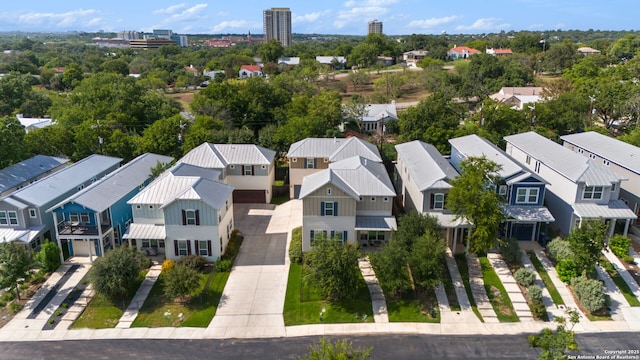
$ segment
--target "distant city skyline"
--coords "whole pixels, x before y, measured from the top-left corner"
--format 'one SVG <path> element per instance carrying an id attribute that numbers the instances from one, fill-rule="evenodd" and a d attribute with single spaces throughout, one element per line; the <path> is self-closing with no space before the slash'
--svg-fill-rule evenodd
<path id="1" fill-rule="evenodd" d="M 269 2 L 252 0 L 246 0 L 241 3 L 229 2 L 184 2 L 161 0 L 150 2 L 114 0 L 107 2 L 89 2 L 81 0 L 70 0 L 59 2 L 38 0 L 6 1 L 0 10 L 0 31 L 40 31 L 45 32 L 76 31 L 97 32 L 101 30 L 109 32 L 128 30 L 150 32 L 154 29 L 172 29 L 175 33 L 184 34 L 263 33 L 263 10 L 274 7 L 290 7 L 292 14 L 292 33 L 304 33 L 358 35 L 366 35 L 368 22 L 376 19 L 384 23 L 384 33 L 388 35 L 459 33 L 473 34 L 505 31 L 584 30 L 638 30 L 637 18 L 623 14 L 634 14 L 640 12 L 640 4 L 627 0 L 610 0 L 605 3 L 594 0 L 513 0 L 509 2 L 492 0 L 486 1 L 435 2 L 420 0 L 332 0 L 307 2 L 290 0 Z"/>

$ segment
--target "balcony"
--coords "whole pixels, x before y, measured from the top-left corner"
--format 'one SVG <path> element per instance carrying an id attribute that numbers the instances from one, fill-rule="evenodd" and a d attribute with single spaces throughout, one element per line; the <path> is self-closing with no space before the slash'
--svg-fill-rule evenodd
<path id="1" fill-rule="evenodd" d="M 96 236 L 100 233 L 97 225 L 92 225 L 74 222 L 66 221 L 60 221 L 57 225 L 59 235 L 72 236 L 89 236 L 93 235 Z M 104 224 L 101 226 L 103 235 L 111 228 L 111 224 Z"/>

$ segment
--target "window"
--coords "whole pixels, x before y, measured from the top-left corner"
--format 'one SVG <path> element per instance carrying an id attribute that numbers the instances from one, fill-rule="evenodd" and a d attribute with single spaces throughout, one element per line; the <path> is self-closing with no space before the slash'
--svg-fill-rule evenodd
<path id="1" fill-rule="evenodd" d="M 371 197 L 370 200 L 372 202 L 376 202 L 376 197 Z"/>
<path id="2" fill-rule="evenodd" d="M 243 175 L 248 176 L 252 176 L 253 174 L 253 166 L 251 165 L 244 165 L 243 170 Z"/>
<path id="3" fill-rule="evenodd" d="M 540 162 L 538 161 L 537 160 L 535 164 L 534 171 L 537 173 L 539 173 L 540 169 Z"/>
<path id="4" fill-rule="evenodd" d="M 196 249 L 196 253 L 197 255 L 206 256 L 211 256 L 210 250 L 211 248 L 211 242 L 208 240 L 197 240 L 195 241 Z"/>
<path id="5" fill-rule="evenodd" d="M 138 188 L 139 188 L 139 190 L 145 189 L 143 188 L 145 187 L 144 183 L 141 183 Z"/>
<path id="6" fill-rule="evenodd" d="M 28 209 L 30 218 L 36 218 L 37 216 L 36 210 L 32 208 Z"/>
<path id="7" fill-rule="evenodd" d="M 80 216 L 80 222 L 84 224 L 88 224 L 89 222 L 89 214 L 87 213 L 81 213 Z"/>
<path id="8" fill-rule="evenodd" d="M 150 205 L 148 206 L 149 210 L 153 210 L 154 208 L 154 206 L 152 205 Z"/>
<path id="9" fill-rule="evenodd" d="M 578 149 L 578 153 L 583 154 L 584 153 L 584 149 L 580 148 Z"/>
<path id="10" fill-rule="evenodd" d="M 359 201 L 363 201 L 363 197 L 361 196 L 359 196 Z"/>
<path id="11" fill-rule="evenodd" d="M 499 195 L 504 196 L 508 195 L 507 194 L 507 186 L 505 185 L 499 185 L 498 190 L 499 191 Z"/>
<path id="12" fill-rule="evenodd" d="M 616 184 L 614 183 L 612 183 L 611 188 L 611 192 L 615 192 L 616 190 Z"/>
<path id="13" fill-rule="evenodd" d="M 70 222 L 73 223 L 78 224 L 80 221 L 79 214 L 75 213 L 70 213 L 69 218 L 70 216 Z"/>
<path id="14" fill-rule="evenodd" d="M 8 214 L 9 224 L 12 225 L 18 225 L 18 221 L 17 214 L 15 211 L 8 211 L 7 214 Z"/>
<path id="15" fill-rule="evenodd" d="M 266 169 L 266 165 L 261 165 L 261 169 Z"/>
<path id="16" fill-rule="evenodd" d="M 329 158 L 324 158 L 323 161 L 324 163 L 328 163 L 329 162 Z"/>
<path id="17" fill-rule="evenodd" d="M 228 210 L 229 208 L 228 200 L 226 201 L 225 202 L 225 210 Z"/>
<path id="18" fill-rule="evenodd" d="M 606 160 L 603 160 L 603 164 L 606 166 L 610 166 L 610 161 Z"/>
<path id="19" fill-rule="evenodd" d="M 327 196 L 328 195 L 332 195 L 332 187 L 331 189 L 330 187 L 326 189 Z"/>
<path id="20" fill-rule="evenodd" d="M 586 186 L 583 193 L 583 199 L 587 199 L 598 200 L 602 198 L 603 188 L 602 186 Z"/>
<path id="21" fill-rule="evenodd" d="M 336 202 L 321 202 L 321 216 L 338 216 L 338 203 Z"/>
<path id="22" fill-rule="evenodd" d="M 516 203 L 521 204 L 536 204 L 538 201 L 539 188 L 517 188 Z"/>
<path id="23" fill-rule="evenodd" d="M 97 181 L 97 179 L 98 178 L 94 177 L 91 179 L 91 183 L 93 183 Z"/>
<path id="24" fill-rule="evenodd" d="M 528 154 L 526 157 L 526 163 L 530 165 L 531 161 L 531 158 Z"/>
<path id="25" fill-rule="evenodd" d="M 232 165 L 229 165 L 230 169 L 235 169 L 235 165 L 234 164 L 230 164 Z"/>
<path id="26" fill-rule="evenodd" d="M 77 191 L 81 191 L 84 187 L 84 185 L 81 185 L 77 187 Z"/>
<path id="27" fill-rule="evenodd" d="M 389 202 L 389 197 L 383 197 L 383 202 Z"/>
<path id="28" fill-rule="evenodd" d="M 313 245 L 313 243 L 318 240 L 322 240 L 327 239 L 327 231 L 325 230 L 310 230 L 310 243 L 312 247 Z"/>
<path id="29" fill-rule="evenodd" d="M 218 223 L 221 223 L 222 218 L 221 215 L 218 215 Z"/>
<path id="30" fill-rule="evenodd" d="M 8 221 L 7 214 L 5 211 L 0 211 L 0 225 L 8 225 Z"/>
<path id="31" fill-rule="evenodd" d="M 194 210 L 186 210 L 185 213 L 185 218 L 186 220 L 185 225 L 196 225 L 196 215 Z"/>
<path id="32" fill-rule="evenodd" d="M 188 244 L 188 240 L 176 240 L 176 247 L 177 253 L 176 255 L 180 256 L 184 256 L 188 255 L 189 249 Z"/>
<path id="33" fill-rule="evenodd" d="M 436 193 L 438 194 L 434 194 L 433 199 L 433 209 L 438 209 L 440 210 L 444 208 L 444 194 L 440 193 Z"/>
<path id="34" fill-rule="evenodd" d="M 596 155 L 591 153 L 589 153 L 589 158 L 594 160 L 596 159 Z"/>
<path id="35" fill-rule="evenodd" d="M 296 161 L 297 163 L 297 158 L 292 158 L 291 161 L 295 163 Z"/>
<path id="36" fill-rule="evenodd" d="M 315 167 L 315 159 L 313 158 L 306 158 L 305 163 L 305 168 L 310 169 L 314 169 Z"/>
<path id="37" fill-rule="evenodd" d="M 141 209 L 141 205 L 136 205 L 136 209 L 139 209 L 137 210 Z"/>

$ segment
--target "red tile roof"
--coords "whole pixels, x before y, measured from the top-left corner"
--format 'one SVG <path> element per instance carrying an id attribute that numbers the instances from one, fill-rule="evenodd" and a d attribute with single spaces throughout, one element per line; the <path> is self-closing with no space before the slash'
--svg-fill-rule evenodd
<path id="1" fill-rule="evenodd" d="M 448 51 L 448 53 L 454 53 L 452 52 L 462 53 L 466 51 L 469 54 L 476 54 L 481 53 L 480 51 L 466 46 L 456 46 Z"/>
<path id="2" fill-rule="evenodd" d="M 253 72 L 257 71 L 261 71 L 263 69 L 258 65 L 242 65 L 240 69 L 243 70 L 243 69 L 246 70 Z"/>

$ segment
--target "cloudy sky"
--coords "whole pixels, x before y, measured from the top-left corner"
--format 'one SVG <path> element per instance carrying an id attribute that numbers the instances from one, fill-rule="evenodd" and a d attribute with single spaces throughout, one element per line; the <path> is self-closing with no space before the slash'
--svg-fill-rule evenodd
<path id="1" fill-rule="evenodd" d="M 388 35 L 458 33 L 476 33 L 529 30 L 536 31 L 552 29 L 634 30 L 640 28 L 637 17 L 640 12 L 640 3 L 636 0 L 473 0 L 446 1 L 428 0 L 300 0 L 292 1 L 280 0 L 272 2 L 255 0 L 203 2 L 185 2 L 165 0 L 143 1 L 120 0 L 100 1 L 72 0 L 59 1 L 41 0 L 23 0 L 19 1 L 4 1 L 0 9 L 0 31 L 63 31 L 74 30 L 92 32 L 100 30 L 104 31 L 170 29 L 178 33 L 262 33 L 262 10 L 273 7 L 289 7 L 293 14 L 293 33 L 339 34 L 366 35 L 368 21 L 377 19 L 383 22 L 383 32 Z"/>

